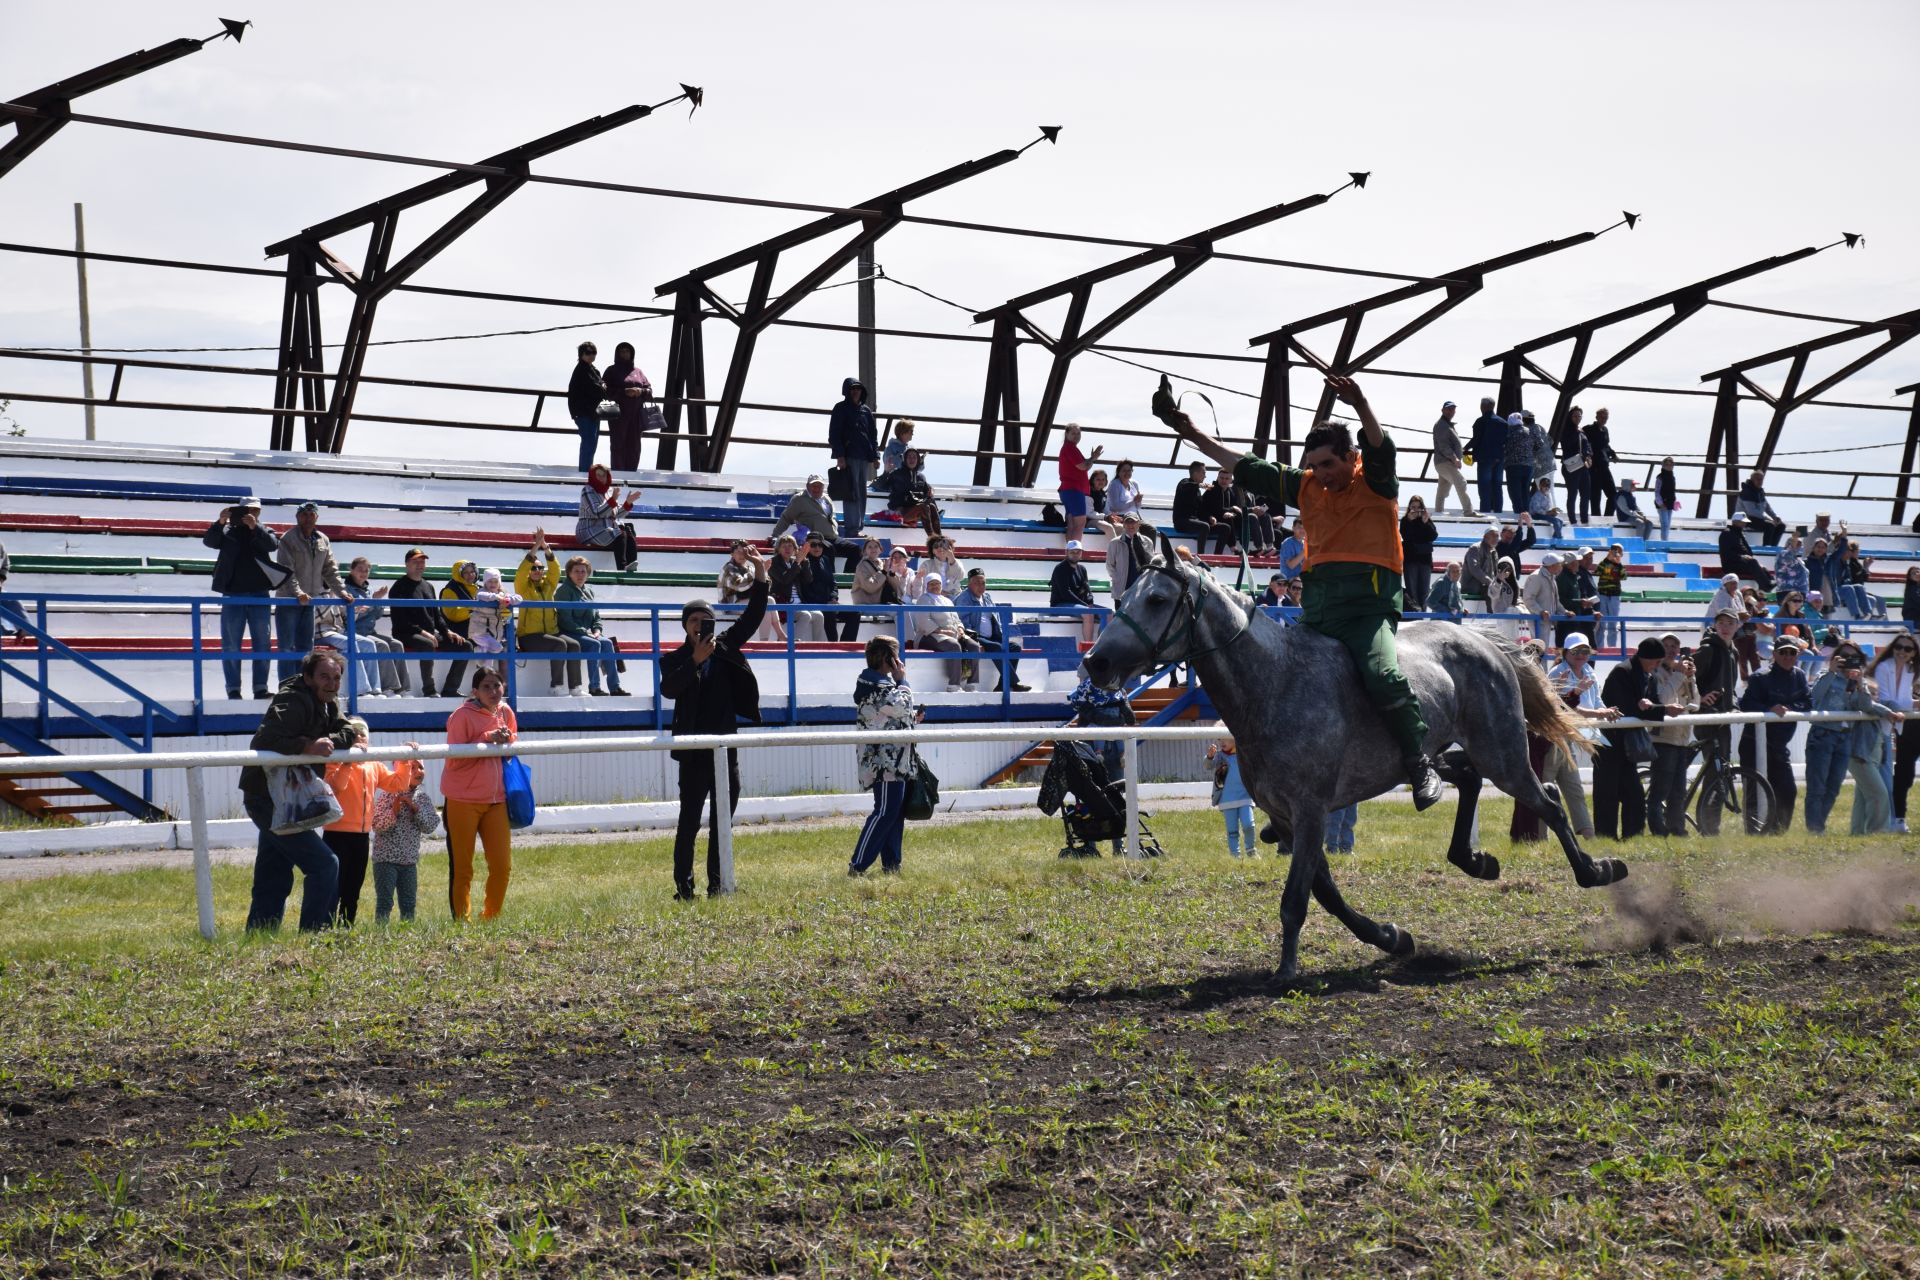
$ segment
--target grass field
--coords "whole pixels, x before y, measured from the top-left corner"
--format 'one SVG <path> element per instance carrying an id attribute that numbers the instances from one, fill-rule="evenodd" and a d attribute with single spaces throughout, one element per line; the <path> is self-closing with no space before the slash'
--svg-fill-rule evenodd
<path id="1" fill-rule="evenodd" d="M 994 820 L 911 830 L 906 876 L 847 880 L 848 829 L 746 832 L 738 840 L 743 895 L 685 907 L 668 901 L 668 846 L 660 839 L 524 850 L 503 920 L 460 930 L 444 922 L 444 857 L 424 861 L 421 923 L 311 937 L 242 938 L 247 872 L 220 869 L 221 940 L 197 940 L 187 873 L 147 871 L 0 885 L 0 1270 L 9 1275 L 579 1275 L 1004 1276 L 1914 1274 L 1920 1266 L 1920 868 L 1897 839 L 1628 845 L 1634 877 L 1615 890 L 1576 890 L 1559 852 L 1489 842 L 1507 868 L 1495 885 L 1468 880 L 1440 857 L 1451 812 L 1364 807 L 1359 852 L 1334 868 L 1355 905 L 1414 932 L 1420 954 L 1390 962 L 1314 911 L 1296 983 L 1273 979 L 1283 860 L 1229 861 L 1213 813 L 1167 813 L 1155 825 L 1172 856 L 1154 863 L 1060 863 L 1055 822 Z"/>

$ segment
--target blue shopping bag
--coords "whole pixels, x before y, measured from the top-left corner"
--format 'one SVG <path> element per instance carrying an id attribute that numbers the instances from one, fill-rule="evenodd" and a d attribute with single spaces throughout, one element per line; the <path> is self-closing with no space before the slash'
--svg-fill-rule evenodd
<path id="1" fill-rule="evenodd" d="M 533 825 L 536 809 L 530 769 L 519 757 L 510 757 L 503 761 L 503 781 L 510 829 L 522 829 Z"/>

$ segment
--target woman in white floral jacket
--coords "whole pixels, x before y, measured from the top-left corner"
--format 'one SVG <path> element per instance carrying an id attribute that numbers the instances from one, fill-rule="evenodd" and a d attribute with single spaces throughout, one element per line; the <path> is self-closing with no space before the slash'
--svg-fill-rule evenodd
<path id="1" fill-rule="evenodd" d="M 917 767 L 912 743 L 893 744 L 862 744 L 858 756 L 860 786 L 873 790 L 875 807 L 862 830 L 851 860 L 849 875 L 860 876 L 878 859 L 883 873 L 896 874 L 901 870 L 906 792 Z M 858 678 L 854 694 L 859 726 L 862 730 L 901 731 L 911 729 L 925 714 L 914 702 L 897 641 L 891 636 L 876 636 L 868 641 L 865 651 L 867 667 Z"/>

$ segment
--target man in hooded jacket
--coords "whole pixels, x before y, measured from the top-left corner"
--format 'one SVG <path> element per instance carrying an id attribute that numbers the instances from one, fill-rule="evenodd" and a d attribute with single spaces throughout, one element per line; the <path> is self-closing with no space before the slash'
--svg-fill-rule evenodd
<path id="1" fill-rule="evenodd" d="M 856 377 L 843 379 L 842 400 L 832 408 L 829 427 L 829 449 L 837 464 L 844 471 L 848 487 L 843 503 L 841 537 L 857 542 L 864 525 L 868 488 L 881 455 L 873 412 L 866 402 L 866 388 Z"/>

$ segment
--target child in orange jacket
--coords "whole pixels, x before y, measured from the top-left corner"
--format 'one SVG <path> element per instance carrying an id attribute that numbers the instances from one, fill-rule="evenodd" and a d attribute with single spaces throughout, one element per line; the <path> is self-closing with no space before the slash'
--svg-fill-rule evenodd
<path id="1" fill-rule="evenodd" d="M 325 828 L 321 836 L 340 862 L 339 894 L 334 913 L 337 924 L 352 925 L 357 917 L 358 902 L 367 872 L 376 792 L 405 792 L 418 785 L 424 774 L 418 760 L 400 761 L 396 766 L 374 761 L 356 761 L 349 758 L 327 764 L 324 778 L 343 809 L 343 819 Z M 357 738 L 354 750 L 364 750 L 369 740 L 369 726 L 357 716 L 347 721 Z M 418 749 L 416 741 L 404 744 L 410 749 Z"/>

